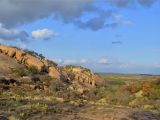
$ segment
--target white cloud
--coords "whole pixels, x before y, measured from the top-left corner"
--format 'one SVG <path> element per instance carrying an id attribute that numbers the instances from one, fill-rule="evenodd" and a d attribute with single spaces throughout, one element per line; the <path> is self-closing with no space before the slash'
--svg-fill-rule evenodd
<path id="1" fill-rule="evenodd" d="M 63 61 L 63 65 L 73 65 L 77 64 L 77 61 L 72 59 L 67 59 Z"/>
<path id="2" fill-rule="evenodd" d="M 153 67 L 158 68 L 160 68 L 160 63 L 155 63 L 157 64 L 153 64 Z"/>
<path id="3" fill-rule="evenodd" d="M 118 66 L 114 66 L 120 69 L 124 69 L 128 68 L 133 67 L 132 64 L 124 63 L 125 64 L 121 64 Z"/>
<path id="4" fill-rule="evenodd" d="M 17 47 L 21 48 L 22 49 L 26 49 L 27 47 L 27 43 L 25 41 L 21 42 L 23 41 L 19 41 L 18 43 L 17 41 Z"/>
<path id="5" fill-rule="evenodd" d="M 89 63 L 87 59 L 83 58 L 79 60 L 73 59 L 63 59 L 59 58 L 56 58 L 52 59 L 53 61 L 61 65 L 83 65 Z"/>
<path id="6" fill-rule="evenodd" d="M 32 37 L 35 39 L 40 39 L 47 40 L 52 38 L 56 36 L 58 34 L 52 31 L 53 30 L 45 29 L 38 29 L 40 30 L 36 30 L 32 31 Z"/>
<path id="7" fill-rule="evenodd" d="M 109 63 L 108 60 L 109 59 L 103 58 L 98 60 L 98 64 L 108 64 Z"/>
<path id="8" fill-rule="evenodd" d="M 88 62 L 86 58 L 85 60 L 84 58 L 80 60 L 80 64 L 86 64 Z"/>
<path id="9" fill-rule="evenodd" d="M 122 25 L 133 25 L 133 22 L 129 20 L 123 20 L 119 23 Z"/>
<path id="10" fill-rule="evenodd" d="M 112 16 L 114 12 L 118 12 L 116 7 L 121 8 L 128 8 L 128 6 L 135 6 L 139 5 L 147 7 L 151 6 L 154 2 L 159 0 L 0 0 L 0 20 L 5 26 L 10 27 L 15 27 L 15 26 L 24 24 L 29 23 L 38 19 L 45 18 L 52 16 L 53 19 L 62 21 L 65 23 L 72 23 L 77 26 L 81 28 L 88 28 L 92 30 L 98 30 L 107 27 L 113 27 L 119 25 L 119 21 L 115 20 L 118 18 L 118 19 L 121 17 L 116 15 Z M 82 20 L 84 13 L 88 13 L 95 14 L 97 15 L 85 22 Z M 98 3 L 103 1 L 104 7 L 100 7 L 99 8 Z M 109 19 L 113 19 L 113 21 L 111 22 L 107 20 Z"/>
<path id="11" fill-rule="evenodd" d="M 90 11 L 90 6 L 92 6 L 93 2 L 93 0 L 0 0 L 0 21 L 4 23 L 7 26 L 13 26 L 20 25 L 26 23 L 28 23 L 41 18 L 45 18 L 51 15 L 52 15 L 54 19 L 61 20 L 65 22 L 66 23 L 73 22 L 73 20 L 79 17 L 85 11 Z"/>
<path id="12" fill-rule="evenodd" d="M 48 29 L 46 29 L 36 30 L 32 32 L 32 36 L 27 33 L 27 32 L 20 30 L 19 30 L 15 28 L 6 28 L 1 22 L 0 24 L 0 42 L 11 41 L 16 41 L 18 46 L 22 48 L 26 48 L 26 43 L 30 42 L 31 40 L 38 39 L 42 39 L 44 40 L 49 39 L 56 36 L 58 34 Z"/>
<path id="13" fill-rule="evenodd" d="M 59 58 L 56 58 L 52 59 L 53 61 L 59 64 L 60 64 L 64 61 L 63 60 Z"/>

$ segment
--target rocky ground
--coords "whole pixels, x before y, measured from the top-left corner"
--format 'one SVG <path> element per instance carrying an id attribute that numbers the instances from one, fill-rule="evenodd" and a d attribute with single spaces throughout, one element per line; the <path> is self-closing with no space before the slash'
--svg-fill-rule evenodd
<path id="1" fill-rule="evenodd" d="M 10 88 L 6 89 L 1 89 L 0 92 L 0 120 L 40 120 L 38 119 L 45 120 L 160 120 L 160 112 L 156 110 L 152 109 L 146 109 L 133 107 L 126 105 L 122 105 L 116 104 L 111 103 L 109 104 L 104 101 L 100 99 L 95 99 L 97 98 L 93 97 L 90 99 L 85 96 L 82 97 L 81 94 L 76 94 L 73 92 L 70 93 L 65 89 L 61 91 L 62 87 L 61 89 L 61 84 L 57 84 L 56 86 L 53 86 L 60 90 L 51 92 L 46 90 L 34 89 L 35 86 L 34 83 L 19 83 L 22 81 L 18 80 L 17 81 L 19 82 L 15 83 L 10 80 L 12 79 L 8 79 L 9 83 L 8 82 L 4 83 L 0 83 L 1 86 L 7 86 Z"/>
<path id="2" fill-rule="evenodd" d="M 35 112 L 28 114 L 29 115 L 22 118 L 21 116 L 21 119 L 34 120 L 40 120 L 38 119 L 45 120 L 160 120 L 160 114 L 148 111 L 141 110 L 122 107 L 101 106 L 87 105 L 79 107 L 74 106 L 70 104 L 60 104 L 60 105 L 54 105 L 54 107 L 56 106 L 56 109 L 58 110 L 49 111 L 45 113 L 38 112 Z M 14 112 L 8 112 L 0 111 L 0 120 L 14 120 L 19 119 L 15 117 Z M 21 115 L 20 116 L 24 115 L 22 112 Z M 21 112 L 23 111 L 19 111 Z"/>

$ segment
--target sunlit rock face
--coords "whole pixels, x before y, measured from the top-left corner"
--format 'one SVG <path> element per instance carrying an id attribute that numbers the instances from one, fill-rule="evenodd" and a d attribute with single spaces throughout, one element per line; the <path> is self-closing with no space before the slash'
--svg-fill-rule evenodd
<path id="1" fill-rule="evenodd" d="M 50 76 L 55 79 L 60 79 L 61 74 L 56 67 L 49 67 L 49 74 L 48 72 L 49 76 Z"/>
<path id="2" fill-rule="evenodd" d="M 82 67 L 76 66 L 65 66 L 61 68 L 62 70 L 66 72 L 70 81 L 77 81 L 89 87 L 95 87 L 100 85 L 101 83 L 102 85 L 103 80 L 97 75 L 92 72 L 88 69 Z"/>
<path id="3" fill-rule="evenodd" d="M 88 69 L 82 67 L 76 66 L 68 66 L 58 67 L 53 61 L 49 61 L 44 58 L 39 58 L 38 56 L 32 55 L 33 54 L 22 50 L 18 48 L 1 45 L 0 46 L 0 53 L 14 59 L 14 60 L 23 65 L 28 66 L 33 66 L 37 68 L 39 72 L 45 72 L 45 74 L 48 74 L 51 78 L 59 80 L 67 81 L 71 83 L 72 84 L 70 87 L 71 89 L 75 89 L 83 93 L 85 87 L 87 89 L 96 87 L 102 84 L 103 84 L 103 80 L 96 74 L 95 74 Z"/>
<path id="4" fill-rule="evenodd" d="M 28 66 L 33 66 L 38 67 L 36 68 L 40 71 L 44 71 L 43 70 L 45 67 L 44 63 L 39 59 L 29 54 L 24 52 L 19 49 L 11 47 L 0 45 L 0 49 L 1 53 L 5 53 L 4 54 L 9 56 L 10 57 L 14 58 L 19 62 Z"/>

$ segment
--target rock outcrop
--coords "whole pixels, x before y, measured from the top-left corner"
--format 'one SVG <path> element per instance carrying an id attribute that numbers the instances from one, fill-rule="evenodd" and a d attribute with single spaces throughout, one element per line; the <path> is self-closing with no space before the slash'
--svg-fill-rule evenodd
<path id="1" fill-rule="evenodd" d="M 37 68 L 40 72 L 45 72 L 51 77 L 55 79 L 67 81 L 74 83 L 78 82 L 79 83 L 85 86 L 90 87 L 95 87 L 101 83 L 102 83 L 102 81 L 99 76 L 93 73 L 88 69 L 81 67 L 71 66 L 57 67 L 55 63 L 51 61 L 40 58 L 22 50 L 14 47 L 4 46 L 5 45 L 0 45 L 0 53 L 4 54 L 10 57 L 15 59 L 18 63 L 20 63 L 26 66 L 33 66 Z"/>
<path id="2" fill-rule="evenodd" d="M 57 68 L 53 67 L 49 67 L 49 74 L 48 72 L 49 76 L 50 76 L 55 79 L 60 79 L 61 74 L 58 70 Z"/>
<path id="3" fill-rule="evenodd" d="M 69 80 L 75 82 L 73 81 L 77 81 L 89 87 L 95 87 L 103 83 L 103 82 L 102 78 L 101 80 L 99 76 L 93 73 L 88 69 L 82 67 L 76 66 L 65 66 L 61 68 L 61 70 L 66 72 L 67 76 L 69 79 Z"/>
<path id="4" fill-rule="evenodd" d="M 0 52 L 6 54 L 4 55 L 8 55 L 10 57 L 14 58 L 19 62 L 28 66 L 33 66 L 38 67 L 36 68 L 40 71 L 43 71 L 45 68 L 46 67 L 42 61 L 35 57 L 29 54 L 24 52 L 17 48 L 5 46 L 4 45 L 0 45 Z"/>

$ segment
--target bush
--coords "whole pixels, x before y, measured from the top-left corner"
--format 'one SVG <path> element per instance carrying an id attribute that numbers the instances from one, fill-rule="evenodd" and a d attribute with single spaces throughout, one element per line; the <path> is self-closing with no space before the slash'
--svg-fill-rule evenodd
<path id="1" fill-rule="evenodd" d="M 129 92 L 133 94 L 137 92 L 141 89 L 141 85 L 139 84 L 132 84 L 134 83 L 127 85 L 125 89 L 129 91 Z"/>
<path id="2" fill-rule="evenodd" d="M 37 68 L 38 67 L 32 66 L 28 66 L 30 67 L 20 67 L 11 69 L 12 72 L 17 75 L 21 77 L 25 76 L 38 74 L 39 72 Z"/>
<path id="3" fill-rule="evenodd" d="M 159 100 L 160 98 L 160 87 L 157 86 L 151 90 L 148 96 L 149 99 L 152 100 Z"/>
<path id="4" fill-rule="evenodd" d="M 153 82 L 157 85 L 160 85 L 160 78 L 156 78 L 158 79 L 154 81 L 156 82 Z"/>
<path id="5" fill-rule="evenodd" d="M 47 62 L 50 67 L 53 67 L 51 66 L 55 67 L 58 65 L 56 63 L 52 61 L 47 59 Z"/>
<path id="6" fill-rule="evenodd" d="M 87 92 L 86 92 L 85 96 L 86 95 L 88 100 L 99 100 L 103 98 L 107 98 L 105 97 L 108 96 L 108 92 L 112 92 L 107 89 L 109 88 L 102 87 L 100 88 L 95 88 L 91 89 Z M 112 94 L 113 96 L 113 91 Z"/>
<path id="7" fill-rule="evenodd" d="M 64 83 L 60 80 L 52 80 L 50 87 L 50 89 L 52 92 L 65 91 L 67 89 Z"/>
<path id="8" fill-rule="evenodd" d="M 43 82 L 47 82 L 52 80 L 52 78 L 48 75 L 44 75 L 40 77 L 40 81 Z"/>
<path id="9" fill-rule="evenodd" d="M 142 88 L 143 94 L 144 96 L 148 96 L 152 90 L 153 86 L 153 83 L 149 82 L 145 81 L 147 82 L 143 82 L 142 84 Z"/>
<path id="10" fill-rule="evenodd" d="M 37 83 L 41 81 L 40 80 L 39 76 L 32 76 L 31 79 L 33 83 Z"/>
<path id="11" fill-rule="evenodd" d="M 39 73 L 38 68 L 34 66 L 29 66 L 27 69 L 30 75 L 34 75 Z"/>
<path id="12" fill-rule="evenodd" d="M 131 93 L 127 91 L 124 91 L 120 90 L 116 92 L 115 95 L 116 96 L 115 99 L 117 100 L 117 104 L 124 105 L 128 105 L 131 99 Z"/>
<path id="13" fill-rule="evenodd" d="M 27 76 L 28 74 L 28 73 L 27 69 L 23 67 L 21 67 L 17 68 L 11 69 L 13 73 L 19 76 L 24 77 L 22 76 Z"/>
<path id="14" fill-rule="evenodd" d="M 82 96 L 79 92 L 72 90 L 70 90 L 68 89 L 69 85 L 64 83 L 63 81 L 59 80 L 52 80 L 51 83 L 50 88 L 49 88 L 52 93 L 57 97 L 59 97 L 65 99 L 67 101 L 78 100 L 82 98 Z"/>

